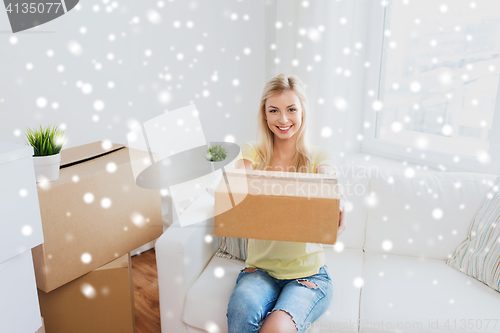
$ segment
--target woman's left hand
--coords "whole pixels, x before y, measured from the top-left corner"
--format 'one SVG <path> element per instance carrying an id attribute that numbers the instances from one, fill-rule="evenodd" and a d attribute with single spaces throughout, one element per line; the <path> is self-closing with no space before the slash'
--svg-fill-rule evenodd
<path id="1" fill-rule="evenodd" d="M 341 209 L 339 212 L 339 223 L 337 237 L 341 236 L 340 235 L 345 229 L 344 213 Z"/>

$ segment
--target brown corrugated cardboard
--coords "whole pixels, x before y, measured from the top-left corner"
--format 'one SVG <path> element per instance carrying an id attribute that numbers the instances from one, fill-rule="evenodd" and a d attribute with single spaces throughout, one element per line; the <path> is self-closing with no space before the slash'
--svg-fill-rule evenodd
<path id="1" fill-rule="evenodd" d="M 335 244 L 337 236 L 340 197 L 336 178 L 327 175 L 270 171 L 242 170 L 237 169 L 226 172 L 227 184 L 223 177 L 215 192 L 214 223 L 214 236 L 221 236 L 285 241 Z"/>
<path id="2" fill-rule="evenodd" d="M 44 317 L 46 333 L 57 333 L 61 332 L 68 333 L 133 333 L 135 324 L 133 289 L 130 254 L 127 254 L 87 274 L 48 293 L 38 290 L 38 294 L 42 316 Z"/>
<path id="3" fill-rule="evenodd" d="M 119 145 L 103 145 L 102 141 L 90 144 L 62 150 L 61 155 L 64 163 L 61 167 L 59 179 L 48 184 L 38 183 L 38 193 L 44 238 L 44 243 L 32 249 L 37 287 L 45 292 L 49 292 L 121 256 L 130 251 L 159 237 L 163 231 L 160 194 L 159 190 L 141 188 L 136 185 L 131 168 L 130 155 L 136 159 L 149 158 L 149 153 L 135 150 L 129 155 L 129 149 Z"/>

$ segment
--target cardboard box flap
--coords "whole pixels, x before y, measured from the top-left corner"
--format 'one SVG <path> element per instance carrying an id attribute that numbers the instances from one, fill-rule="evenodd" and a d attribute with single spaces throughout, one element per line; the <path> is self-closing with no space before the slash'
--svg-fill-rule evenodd
<path id="1" fill-rule="evenodd" d="M 237 169 L 233 170 L 228 170 L 226 173 L 228 183 L 226 183 L 223 177 L 217 187 L 215 192 L 231 192 L 233 196 L 237 195 L 239 203 L 246 195 L 268 195 L 290 197 L 325 198 L 328 199 L 340 199 L 339 187 L 336 177 L 322 174 L 283 172 L 266 171 L 244 170 Z"/>
<path id="2" fill-rule="evenodd" d="M 61 168 L 67 167 L 82 162 L 101 156 L 120 149 L 124 148 L 125 146 L 121 144 L 108 143 L 101 141 L 88 144 L 71 148 L 61 150 Z"/>
<path id="3" fill-rule="evenodd" d="M 256 170 L 235 169 L 231 169 L 227 172 L 238 174 L 246 174 L 247 177 L 260 178 L 264 177 L 265 178 L 288 179 L 298 179 L 308 181 L 314 181 L 318 179 L 322 179 L 325 181 L 334 181 L 336 184 L 337 176 L 335 175 L 324 174 L 312 173 L 290 172 L 278 171 Z"/>
<path id="4" fill-rule="evenodd" d="M 91 158 L 67 164 L 60 169 L 67 172 L 61 172 L 59 179 L 50 182 L 46 184 L 42 183 L 37 183 L 37 188 L 40 190 L 46 190 L 50 188 L 59 186 L 68 183 L 76 183 L 80 179 L 100 173 L 111 173 L 107 170 L 107 166 L 111 163 L 117 166 L 117 168 L 124 167 L 131 172 L 131 161 L 143 160 L 145 159 L 149 160 L 150 156 L 149 152 L 123 147 L 119 148 Z M 130 174 L 131 179 L 134 179 L 134 185 L 135 183 L 134 175 Z M 121 184 L 125 179 L 120 179 Z"/>

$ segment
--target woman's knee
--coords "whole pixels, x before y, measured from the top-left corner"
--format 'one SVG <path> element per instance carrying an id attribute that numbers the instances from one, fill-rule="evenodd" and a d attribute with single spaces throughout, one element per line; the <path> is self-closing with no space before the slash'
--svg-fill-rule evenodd
<path id="1" fill-rule="evenodd" d="M 229 332 L 257 332 L 260 324 L 264 316 L 274 305 L 279 294 L 279 288 L 271 278 L 265 274 L 262 274 L 261 270 L 248 269 L 248 271 L 240 274 L 240 278 L 229 300 L 227 314 Z"/>
<path id="2" fill-rule="evenodd" d="M 240 288 L 234 291 L 230 297 L 228 305 L 228 314 L 232 314 L 236 316 L 245 316 L 250 314 L 263 312 L 262 311 L 263 306 L 261 298 L 255 297 L 255 294 L 246 292 L 248 290 Z"/>
<path id="3" fill-rule="evenodd" d="M 261 329 L 260 333 L 296 333 L 298 330 L 291 314 L 286 311 L 287 310 L 277 309 L 270 313 L 266 319 Z"/>
<path id="4" fill-rule="evenodd" d="M 262 297 L 262 295 L 257 292 L 258 288 L 250 291 L 246 286 L 245 288 L 236 288 L 229 300 L 228 307 L 226 315 L 228 323 L 229 333 L 233 332 L 237 333 L 250 332 L 258 332 L 260 324 L 265 314 L 274 306 L 274 302 L 268 302 L 268 299 Z"/>
<path id="5" fill-rule="evenodd" d="M 258 316 L 258 311 L 243 306 L 244 304 L 232 304 L 230 303 L 226 314 L 228 326 L 228 333 L 234 333 L 259 332 L 259 327 L 260 319 Z"/>

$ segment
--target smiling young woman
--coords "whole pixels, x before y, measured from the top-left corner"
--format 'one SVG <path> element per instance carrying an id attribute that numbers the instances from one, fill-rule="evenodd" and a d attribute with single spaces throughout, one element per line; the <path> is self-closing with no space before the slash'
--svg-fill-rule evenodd
<path id="1" fill-rule="evenodd" d="M 238 276 L 235 288 L 229 300 L 227 315 L 229 333 L 264 332 L 304 332 L 329 306 L 332 296 L 332 284 L 325 261 L 322 244 L 248 239 L 248 255 L 245 265 Z M 336 174 L 334 154 L 330 150 L 307 144 L 306 133 L 309 109 L 303 83 L 298 77 L 281 74 L 267 82 L 262 95 L 258 116 L 259 143 L 249 142 L 242 147 L 242 159 L 236 162 L 236 168 L 294 172 Z M 342 192 L 341 197 L 338 236 L 345 228 L 343 210 L 345 198 Z M 314 221 L 309 222 L 314 228 Z"/>

